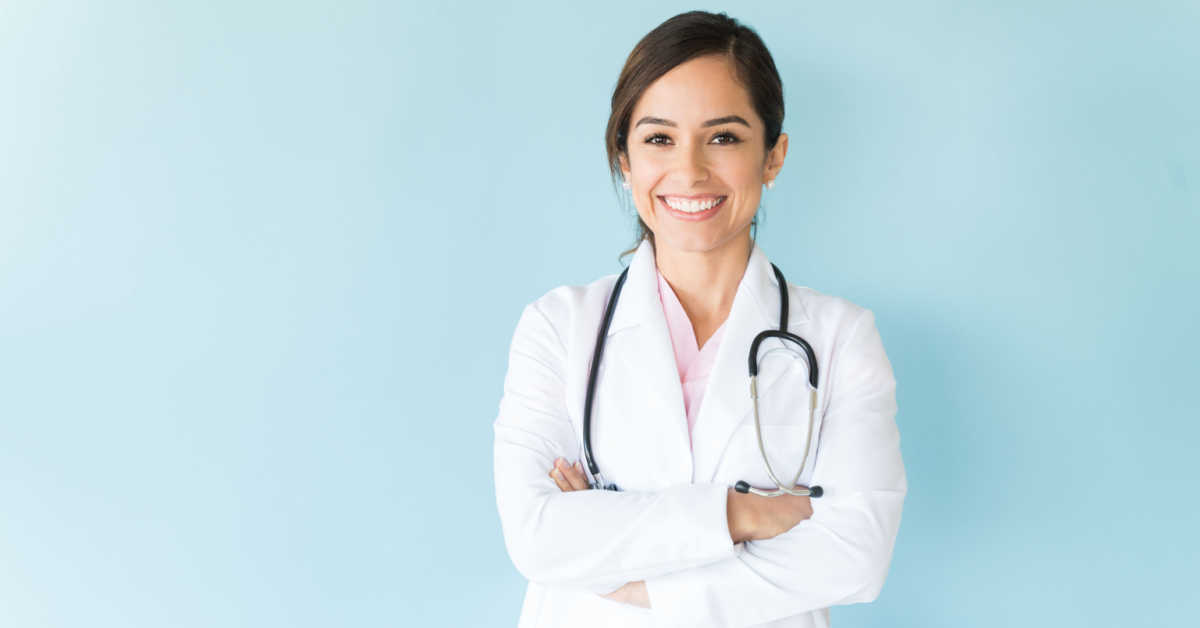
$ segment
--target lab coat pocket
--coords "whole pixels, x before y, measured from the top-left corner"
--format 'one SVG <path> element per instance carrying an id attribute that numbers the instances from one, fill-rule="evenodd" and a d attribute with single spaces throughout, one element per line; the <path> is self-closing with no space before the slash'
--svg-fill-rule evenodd
<path id="1" fill-rule="evenodd" d="M 808 433 L 807 424 L 761 424 L 762 444 L 776 478 L 786 486 L 794 480 L 802 462 L 806 468 L 795 483 L 808 486 L 817 450 L 817 439 L 814 438 L 805 461 L 805 450 Z M 752 418 L 735 430 L 721 464 L 720 480 L 731 485 L 742 480 L 757 488 L 775 489 L 777 485 L 768 473 Z"/>

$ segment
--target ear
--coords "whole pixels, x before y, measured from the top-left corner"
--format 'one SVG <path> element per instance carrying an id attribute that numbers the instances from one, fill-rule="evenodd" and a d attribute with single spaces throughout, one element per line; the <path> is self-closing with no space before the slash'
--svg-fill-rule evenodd
<path id="1" fill-rule="evenodd" d="M 626 153 L 620 153 L 618 156 L 619 167 L 623 178 L 626 182 L 630 181 L 631 174 L 628 157 Z"/>
<path id="2" fill-rule="evenodd" d="M 788 137 L 786 133 L 781 133 L 774 147 L 768 152 L 764 167 L 764 176 L 763 183 L 774 180 L 778 175 L 782 168 L 787 153 L 788 145 Z"/>

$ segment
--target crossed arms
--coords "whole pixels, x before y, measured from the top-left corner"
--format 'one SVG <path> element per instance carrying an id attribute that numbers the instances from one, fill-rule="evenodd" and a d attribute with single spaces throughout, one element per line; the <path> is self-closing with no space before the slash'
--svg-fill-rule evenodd
<path id="1" fill-rule="evenodd" d="M 838 348 L 828 385 L 832 396 L 824 416 L 813 477 L 827 492 L 812 503 L 812 516 L 773 538 L 734 543 L 727 510 L 728 486 L 706 483 L 680 485 L 653 492 L 561 491 L 547 472 L 559 457 L 569 458 L 579 447 L 567 413 L 564 396 L 565 348 L 547 317 L 534 302 L 524 310 L 513 339 L 499 415 L 494 423 L 496 497 L 506 545 L 517 569 L 530 580 L 551 586 L 583 588 L 598 594 L 612 593 L 630 582 L 643 581 L 657 621 L 664 625 L 751 625 L 841 604 L 872 601 L 879 595 L 888 571 L 907 487 L 896 423 L 895 381 L 870 310 L 863 310 Z"/>

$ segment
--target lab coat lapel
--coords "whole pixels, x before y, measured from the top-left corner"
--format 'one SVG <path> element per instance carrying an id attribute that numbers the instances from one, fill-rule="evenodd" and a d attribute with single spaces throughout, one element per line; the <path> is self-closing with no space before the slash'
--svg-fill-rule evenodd
<path id="1" fill-rule="evenodd" d="M 681 384 L 663 308 L 658 292 L 657 271 L 653 247 L 648 241 L 642 241 L 633 258 L 608 332 L 609 340 L 602 360 L 627 371 L 632 389 L 614 394 L 629 394 L 635 401 L 636 414 L 620 417 L 611 417 L 611 421 L 634 421 L 637 425 L 625 425 L 622 431 L 658 445 L 654 460 L 639 460 L 637 466 L 652 467 L 651 478 L 665 486 L 689 482 L 692 475 L 692 462 L 689 452 L 689 438 Z"/>
<path id="2" fill-rule="evenodd" d="M 780 296 L 777 279 L 764 252 L 755 244 L 742 279 L 735 295 L 692 434 L 693 482 L 711 482 L 734 431 L 745 421 L 752 421 L 748 366 L 749 350 L 755 336 L 764 329 L 778 329 Z M 767 395 L 774 384 L 785 371 L 781 368 L 760 373 L 757 387 L 760 400 Z M 805 311 L 795 299 L 790 299 L 789 326 L 806 320 Z M 759 353 L 764 356 L 770 349 L 781 345 L 781 341 L 772 338 L 763 342 Z"/>

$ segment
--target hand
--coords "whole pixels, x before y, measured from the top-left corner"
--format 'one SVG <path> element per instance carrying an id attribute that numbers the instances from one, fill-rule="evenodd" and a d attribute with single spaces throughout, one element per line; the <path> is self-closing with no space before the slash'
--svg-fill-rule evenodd
<path id="1" fill-rule="evenodd" d="M 560 457 L 555 459 L 555 466 L 549 473 L 550 477 L 554 480 L 562 492 L 569 492 L 577 490 L 584 490 L 590 488 L 588 481 L 581 465 L 578 461 L 571 465 L 567 464 L 566 460 Z"/>
<path id="2" fill-rule="evenodd" d="M 556 458 L 554 468 L 548 473 L 562 492 L 569 492 L 589 489 L 590 487 L 580 462 L 568 465 L 564 458 Z M 644 581 L 628 582 L 616 590 L 602 596 L 615 601 L 651 609 L 647 588 Z"/>
<path id="3" fill-rule="evenodd" d="M 637 606 L 644 608 L 652 608 L 644 580 L 640 580 L 633 582 L 628 582 L 617 590 L 603 596 L 614 601 Z"/>
<path id="4" fill-rule="evenodd" d="M 737 543 L 749 540 L 761 540 L 771 538 L 789 530 L 800 522 L 810 518 L 813 514 L 810 497 L 806 496 L 783 495 L 776 497 L 763 497 L 749 493 L 739 493 L 730 487 L 727 499 L 727 516 L 732 542 Z M 795 488 L 808 488 L 797 484 Z"/>

